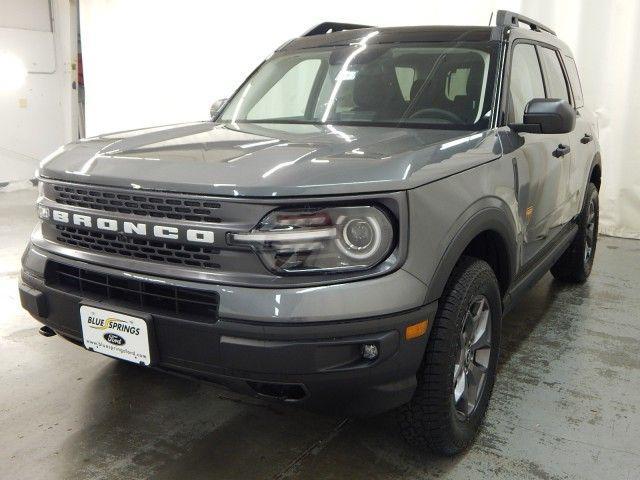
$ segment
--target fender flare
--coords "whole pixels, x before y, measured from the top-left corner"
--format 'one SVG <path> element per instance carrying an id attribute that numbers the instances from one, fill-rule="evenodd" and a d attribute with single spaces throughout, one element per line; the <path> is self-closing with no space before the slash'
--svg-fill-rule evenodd
<path id="1" fill-rule="evenodd" d="M 594 155 L 588 174 L 587 180 L 591 179 L 591 177 L 596 166 L 600 168 L 601 175 L 602 173 L 602 162 L 600 153 L 599 151 L 594 154 Z"/>
<path id="2" fill-rule="evenodd" d="M 507 205 L 501 200 L 495 197 L 488 197 L 477 202 L 466 210 L 458 219 L 449 232 L 453 232 L 442 242 L 447 246 L 437 266 L 427 291 L 426 303 L 438 300 L 441 296 L 448 280 L 455 266 L 463 252 L 476 236 L 486 231 L 491 231 L 498 234 L 506 247 L 508 278 L 507 285 L 511 284 L 516 275 L 518 253 L 516 228 L 514 219 Z"/>
<path id="3" fill-rule="evenodd" d="M 583 185 L 584 191 L 582 192 L 582 196 L 580 204 L 580 209 L 584 203 L 587 191 L 587 187 L 590 182 L 591 177 L 595 168 L 599 167 L 602 176 L 602 162 L 600 153 L 599 151 L 594 154 L 586 179 L 584 179 Z"/>

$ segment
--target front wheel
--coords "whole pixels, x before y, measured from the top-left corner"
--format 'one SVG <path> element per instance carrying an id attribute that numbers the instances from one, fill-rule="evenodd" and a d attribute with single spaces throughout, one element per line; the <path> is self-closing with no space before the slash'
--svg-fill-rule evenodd
<path id="1" fill-rule="evenodd" d="M 555 278 L 561 281 L 572 283 L 584 283 L 591 273 L 596 249 L 599 218 L 599 203 L 598 190 L 594 184 L 588 183 L 582 210 L 578 219 L 578 231 L 571 244 L 563 254 L 551 268 L 551 272 Z"/>
<path id="2" fill-rule="evenodd" d="M 420 448 L 426 447 L 437 453 L 450 456 L 458 453 L 465 449 L 474 439 L 486 412 L 495 379 L 500 340 L 501 316 L 501 299 L 497 280 L 491 267 L 484 261 L 470 257 L 463 257 L 458 263 L 448 282 L 440 302 L 423 362 L 417 376 L 418 384 L 411 402 L 400 408 L 398 414 L 399 425 L 403 436 L 409 443 Z"/>

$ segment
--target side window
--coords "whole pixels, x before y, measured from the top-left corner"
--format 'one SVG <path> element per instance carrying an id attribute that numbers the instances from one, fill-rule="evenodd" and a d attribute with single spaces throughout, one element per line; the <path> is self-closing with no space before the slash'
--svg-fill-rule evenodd
<path id="1" fill-rule="evenodd" d="M 558 98 L 566 100 L 570 103 L 566 80 L 558 57 L 556 51 L 543 47 L 539 47 L 540 56 L 545 70 L 545 76 L 547 88 L 547 98 Z"/>
<path id="2" fill-rule="evenodd" d="M 247 119 L 256 120 L 263 118 L 282 118 L 303 117 L 305 112 L 314 82 L 321 64 L 321 59 L 308 59 L 297 64 L 283 75 L 253 107 L 247 114 Z"/>
<path id="3" fill-rule="evenodd" d="M 575 102 L 575 107 L 579 108 L 584 106 L 583 94 L 581 85 L 576 64 L 573 58 L 564 56 L 564 61 L 567 71 L 572 88 Z"/>
<path id="4" fill-rule="evenodd" d="M 530 44 L 518 43 L 514 49 L 512 59 L 509 93 L 510 95 L 508 123 L 518 123 L 523 121 L 523 117 L 526 104 L 533 98 L 545 98 L 544 86 L 538 58 L 534 46 Z"/>
<path id="5" fill-rule="evenodd" d="M 396 66 L 395 71 L 398 83 L 403 97 L 405 101 L 409 101 L 410 97 L 410 94 L 416 74 L 414 69 L 410 67 Z"/>

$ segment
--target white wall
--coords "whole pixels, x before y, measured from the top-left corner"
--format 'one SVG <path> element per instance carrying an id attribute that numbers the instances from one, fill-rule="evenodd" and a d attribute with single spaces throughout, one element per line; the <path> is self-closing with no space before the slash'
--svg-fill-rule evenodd
<path id="1" fill-rule="evenodd" d="M 51 30 L 48 0 L 1 0 L 0 5 L 0 183 L 31 179 L 39 161 L 58 146 L 71 140 L 76 130 L 73 110 L 75 99 L 71 84 L 73 73 L 69 65 L 75 54 L 75 45 L 70 36 L 71 2 L 67 0 L 52 0 L 55 27 Z M 16 84 L 8 85 L 3 79 L 17 74 L 14 62 L 6 59 L 18 58 L 24 68 L 24 77 L 21 85 Z"/>
<path id="2" fill-rule="evenodd" d="M 640 102 L 634 83 L 640 76 L 640 55 L 633 54 L 640 41 L 640 3 L 632 0 L 488 0 L 480 1 L 446 0 L 385 2 L 332 0 L 305 2 L 290 0 L 259 2 L 244 0 L 221 2 L 189 0 L 81 0 L 81 19 L 87 105 L 87 134 L 152 125 L 206 119 L 210 103 L 217 98 L 228 96 L 254 67 L 284 41 L 323 21 L 330 20 L 372 24 L 380 26 L 434 24 L 487 24 L 491 10 L 503 8 L 522 12 L 552 26 L 572 48 L 581 71 L 586 103 L 597 111 L 606 164 L 601 214 L 602 230 L 612 234 L 640 237 L 640 172 L 636 140 L 640 135 L 640 127 L 634 109 Z"/>

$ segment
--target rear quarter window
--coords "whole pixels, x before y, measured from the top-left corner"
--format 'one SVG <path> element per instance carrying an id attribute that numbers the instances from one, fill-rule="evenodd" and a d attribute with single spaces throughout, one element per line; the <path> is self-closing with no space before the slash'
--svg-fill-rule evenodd
<path id="1" fill-rule="evenodd" d="M 567 71 L 568 76 L 570 81 L 573 93 L 576 108 L 584 107 L 583 94 L 582 89 L 578 72 L 576 64 L 574 59 L 568 56 L 564 56 L 564 61 Z"/>

